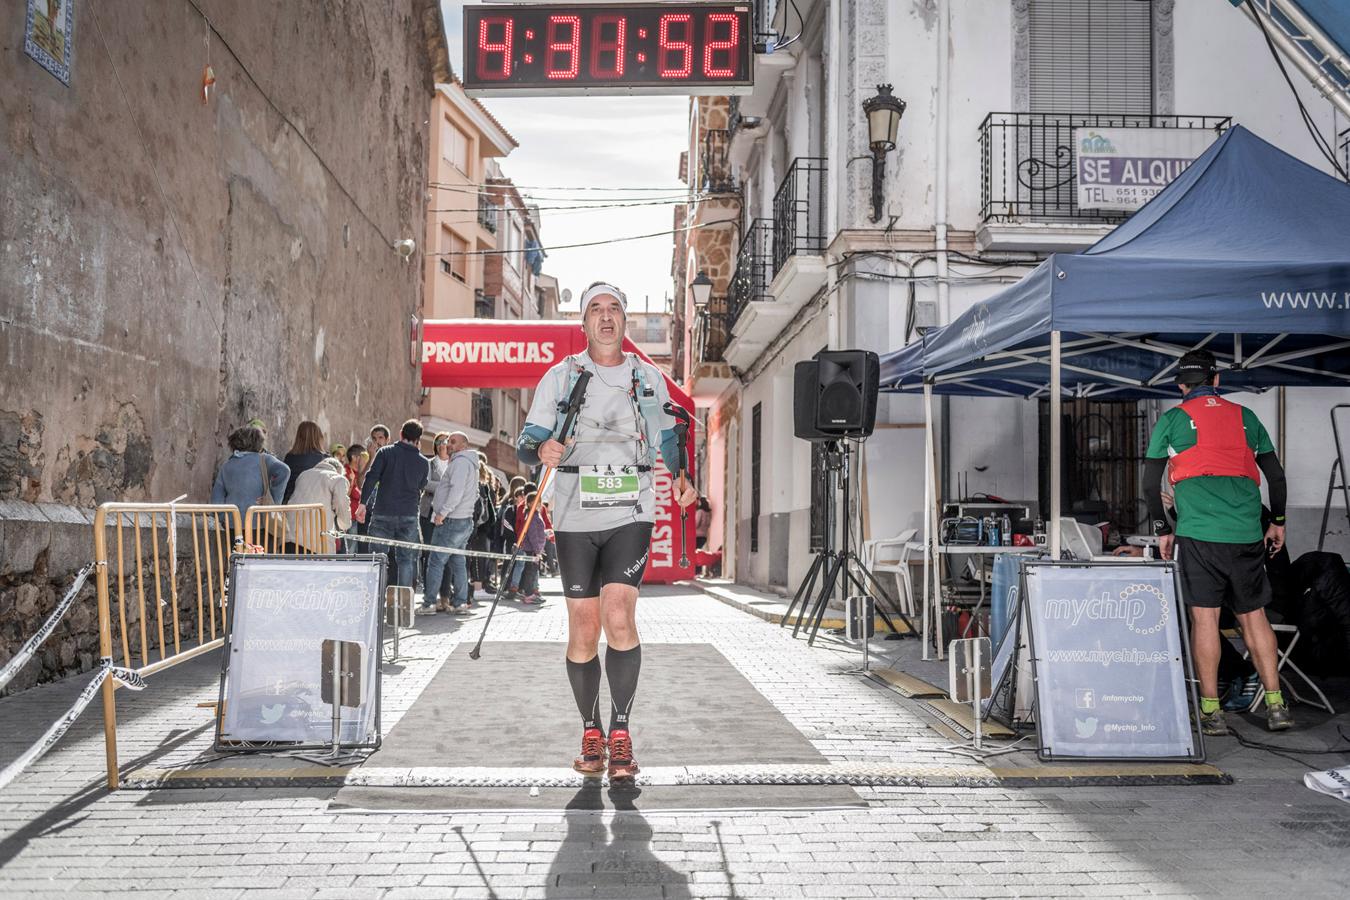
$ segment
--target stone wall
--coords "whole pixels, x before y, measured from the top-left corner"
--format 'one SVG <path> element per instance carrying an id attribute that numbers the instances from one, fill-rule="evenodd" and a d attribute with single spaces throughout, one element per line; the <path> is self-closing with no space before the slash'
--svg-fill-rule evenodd
<path id="1" fill-rule="evenodd" d="M 282 454 L 301 420 L 317 420 L 331 441 L 348 443 L 378 421 L 396 422 L 416 413 L 420 375 L 409 357 L 409 320 L 421 303 L 428 108 L 435 83 L 450 77 L 438 4 L 422 0 L 371 8 L 360 0 L 216 3 L 208 26 L 192 5 L 173 0 L 146 0 L 133 4 L 76 6 L 71 84 L 66 87 L 23 53 L 23 16 L 7 16 L 0 36 L 0 274 L 0 500 L 24 504 L 0 509 L 0 569 L 5 596 L 0 629 L 37 625 L 44 599 L 92 555 L 86 512 L 104 501 L 207 500 L 229 430 L 255 416 L 268 423 L 270 449 Z M 209 62 L 217 80 L 208 101 L 201 100 L 202 72 Z M 406 261 L 390 245 L 410 236 L 420 250 Z M 73 670 L 63 649 L 45 675 Z"/>

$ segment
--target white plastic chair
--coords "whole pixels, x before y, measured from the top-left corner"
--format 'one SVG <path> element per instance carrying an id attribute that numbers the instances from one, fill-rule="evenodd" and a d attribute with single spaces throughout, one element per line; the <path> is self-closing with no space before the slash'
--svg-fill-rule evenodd
<path id="1" fill-rule="evenodd" d="M 910 544 L 914 540 L 918 530 L 914 527 L 903 531 L 891 538 L 864 541 L 863 562 L 871 572 L 879 577 L 886 573 L 895 576 L 901 595 L 899 599 L 900 608 L 908 617 L 915 614 L 911 574 L 909 570 Z"/>

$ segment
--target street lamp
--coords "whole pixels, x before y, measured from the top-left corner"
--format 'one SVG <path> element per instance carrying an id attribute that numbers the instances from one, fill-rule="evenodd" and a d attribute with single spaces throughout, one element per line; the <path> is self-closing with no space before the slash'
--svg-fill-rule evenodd
<path id="1" fill-rule="evenodd" d="M 700 270 L 689 286 L 695 309 L 701 311 L 707 307 L 713 287 L 713 283 L 704 270 Z"/>
<path id="2" fill-rule="evenodd" d="M 873 160 L 872 183 L 872 222 L 877 222 L 881 219 L 884 200 L 884 179 L 886 154 L 895 148 L 899 122 L 906 108 L 906 102 L 892 95 L 892 84 L 877 85 L 878 94 L 863 101 L 862 106 L 868 122 L 869 142 Z"/>

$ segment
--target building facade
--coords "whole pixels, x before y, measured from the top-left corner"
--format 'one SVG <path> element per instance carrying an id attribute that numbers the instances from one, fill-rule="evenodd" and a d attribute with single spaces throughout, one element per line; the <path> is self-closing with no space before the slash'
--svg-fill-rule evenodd
<path id="1" fill-rule="evenodd" d="M 486 285 L 501 235 L 502 207 L 495 188 L 489 186 L 490 173 L 498 172 L 495 161 L 508 155 L 518 144 L 483 104 L 467 96 L 457 78 L 438 85 L 431 109 L 431 142 L 426 245 L 435 251 L 426 258 L 424 319 L 470 318 L 495 315 L 495 298 Z M 429 433 L 426 450 L 430 453 L 430 437 L 439 431 L 463 431 L 473 447 L 486 448 L 496 436 L 492 428 L 492 392 L 451 388 L 424 389 L 420 412 Z"/>
<path id="2" fill-rule="evenodd" d="M 543 279 L 542 267 L 546 255 L 542 249 L 540 209 L 527 200 L 496 165 L 489 167 L 488 180 L 490 195 L 498 214 L 498 243 L 496 251 L 485 255 L 484 291 L 475 310 L 476 317 L 512 320 L 548 318 L 557 307 L 558 295 L 556 279 Z M 475 427 L 488 435 L 487 443 L 478 445 L 487 454 L 490 465 L 508 474 L 527 474 L 527 468 L 516 459 L 515 441 L 524 425 L 532 394 L 531 390 L 513 388 L 475 391 Z"/>
<path id="3" fill-rule="evenodd" d="M 1258 29 L 1228 6 L 1155 0 L 937 0 L 902 4 L 877 0 L 766 0 L 755 5 L 757 40 L 767 52 L 756 53 L 753 93 L 692 103 L 686 164 L 692 197 L 676 224 L 695 225 L 709 194 L 697 165 L 711 147 L 725 146 L 726 187 L 739 195 L 736 225 L 697 228 L 677 247 L 673 266 L 690 392 L 707 411 L 705 475 L 715 514 L 710 546 L 726 548 L 724 571 L 749 584 L 780 590 L 794 589 L 811 563 L 812 511 L 819 503 L 817 448 L 793 437 L 793 365 L 825 348 L 900 349 L 928 326 L 944 324 L 1029 271 L 1045 254 L 1086 249 L 1126 217 L 1076 206 L 1071 133 L 1076 126 L 1196 129 L 1215 135 L 1237 122 L 1327 172 Z M 987 493 L 1047 506 L 1046 411 L 1038 401 L 950 397 L 938 409 L 940 495 Z M 1146 530 L 1138 478 L 1144 444 L 1162 403 L 1066 403 L 1066 424 L 1082 445 L 1066 467 L 1064 509 L 1114 522 L 1121 533 Z M 875 428 L 853 470 L 862 482 L 858 535 L 880 539 L 922 526 L 924 409 L 918 397 L 882 394 Z M 1315 547 L 1332 447 L 1326 413 L 1350 391 L 1320 387 L 1239 396 L 1263 418 L 1283 455 L 1290 481 L 1289 540 L 1294 554 Z M 887 84 L 908 104 L 873 207 L 873 161 L 863 103 Z M 1309 85 L 1297 80 L 1297 91 L 1324 135 L 1346 127 Z M 688 286 L 704 270 L 715 286 L 706 308 L 696 310 Z"/>
<path id="4" fill-rule="evenodd" d="M 417 412 L 419 374 L 410 329 L 423 298 L 422 253 L 428 147 L 427 106 L 437 84 L 451 77 L 439 4 L 416 0 L 380 16 L 328 15 L 322 2 L 212 6 L 209 22 L 191 4 L 150 0 L 126 5 L 79 4 L 75 9 L 68 85 L 23 53 L 24 16 L 9 15 L 0 68 L 0 172 L 0 601 L 0 658 L 7 658 L 69 587 L 69 575 L 91 559 L 90 510 L 106 501 L 206 501 L 230 431 L 256 417 L 268 425 L 270 449 L 285 452 L 300 421 L 315 420 L 332 442 L 363 438 L 373 421 L 398 421 Z M 70 617 L 10 689 L 93 666 L 97 656 L 91 579 Z M 208 63 L 215 76 L 209 91 L 195 82 Z"/>

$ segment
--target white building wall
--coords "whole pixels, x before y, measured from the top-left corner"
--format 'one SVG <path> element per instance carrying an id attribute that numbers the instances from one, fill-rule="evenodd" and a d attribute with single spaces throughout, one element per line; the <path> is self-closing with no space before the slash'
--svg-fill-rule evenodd
<path id="1" fill-rule="evenodd" d="M 925 0 L 921 2 L 838 0 L 838 46 L 825 46 L 818 70 L 808 48 L 788 74 L 765 123 L 746 206 L 751 216 L 772 217 L 772 196 L 792 158 L 834 150 L 842 159 L 831 160 L 829 192 L 840 228 L 928 230 L 935 226 L 937 159 L 939 17 L 945 4 L 950 9 L 947 172 L 948 222 L 954 232 L 968 235 L 980 225 L 981 183 L 980 125 L 990 112 L 1017 112 L 1015 0 Z M 740 580 L 791 589 L 809 564 L 810 446 L 792 438 L 792 365 L 826 345 L 824 302 L 816 322 L 751 372 L 742 398 L 739 451 L 741 501 L 737 533 Z M 1326 171 L 1258 31 L 1244 15 L 1226 5 L 1184 0 L 1171 11 L 1172 69 L 1155 72 L 1156 112 L 1230 117 L 1294 155 Z M 1038 498 L 1038 405 L 1030 400 L 952 397 L 948 402 L 947 457 L 951 478 L 961 475 L 969 489 L 1032 502 Z M 864 445 L 869 537 L 886 537 L 923 523 L 923 410 L 920 398 L 881 395 L 875 434 Z M 1315 547 L 1332 446 L 1327 410 L 1336 402 L 1350 402 L 1350 389 L 1292 389 L 1287 392 L 1285 462 L 1290 481 L 1290 546 L 1295 554 Z M 903 346 L 908 294 L 906 267 L 877 258 L 861 268 L 883 279 L 847 278 L 849 265 L 838 268 L 839 345 L 888 352 Z M 895 151 L 887 156 L 885 215 L 877 225 L 870 222 L 870 160 L 853 160 L 868 153 L 860 102 L 885 81 L 908 103 Z M 948 312 L 953 318 L 1030 269 L 1014 264 L 994 274 L 953 261 Z M 751 409 L 764 401 L 763 503 L 759 554 L 748 555 Z M 1333 133 L 1332 109 L 1291 69 L 1302 98 L 1325 133 Z M 1276 400 L 1274 393 L 1238 398 L 1254 408 L 1278 443 Z M 915 263 L 915 300 L 935 300 L 934 263 L 930 258 Z M 812 79 L 838 70 L 842 84 L 824 86 L 825 108 L 817 113 L 810 100 Z M 1350 553 L 1350 535 L 1341 514 L 1339 529 L 1340 550 Z M 1162 10 L 1159 36 L 1166 40 L 1167 10 Z"/>

